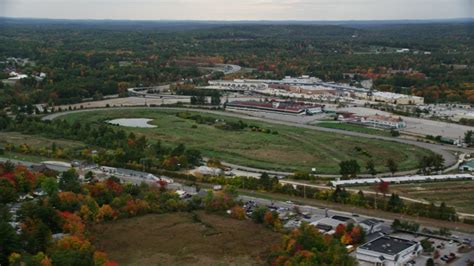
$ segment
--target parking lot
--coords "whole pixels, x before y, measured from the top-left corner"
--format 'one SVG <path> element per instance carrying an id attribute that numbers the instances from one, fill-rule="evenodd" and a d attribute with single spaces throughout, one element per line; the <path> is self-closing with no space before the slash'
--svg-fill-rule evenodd
<path id="1" fill-rule="evenodd" d="M 406 132 L 424 136 L 427 135 L 431 135 L 436 136 L 440 135 L 446 137 L 456 139 L 463 136 L 465 132 L 472 129 L 472 127 L 457 124 L 431 120 L 419 118 L 411 117 L 406 117 L 402 116 L 403 120 L 405 120 L 407 124 L 406 128 L 401 131 Z M 358 115 L 374 115 L 376 114 L 390 116 L 390 113 L 378 110 L 362 107 L 350 107 L 337 110 L 342 111 L 352 112 Z"/>
<path id="2" fill-rule="evenodd" d="M 444 240 L 436 238 L 432 238 L 424 236 L 416 236 L 412 234 L 404 233 L 394 233 L 390 235 L 397 237 L 405 239 L 412 240 L 419 242 L 426 239 L 432 244 L 434 251 L 430 252 L 425 251 L 422 255 L 415 259 L 415 266 L 426 266 L 426 261 L 430 258 L 439 257 L 433 260 L 440 265 L 448 264 L 451 265 L 467 265 L 468 260 L 474 261 L 474 250 L 472 246 L 462 243 L 463 241 L 461 238 L 459 243 L 452 240 Z M 434 256 L 434 253 L 438 253 L 440 256 Z"/>
<path id="3" fill-rule="evenodd" d="M 249 218 L 252 214 L 252 211 L 258 206 L 264 206 L 273 211 L 277 212 L 285 229 L 291 229 L 299 227 L 302 222 L 314 223 L 321 220 L 329 217 L 340 216 L 350 218 L 358 223 L 362 221 L 374 217 L 365 216 L 354 213 L 342 212 L 309 206 L 302 206 L 289 201 L 283 202 L 244 196 L 239 197 L 244 203 L 244 208 Z M 450 240 L 444 240 L 436 238 L 406 233 L 393 232 L 391 225 L 392 221 L 376 219 L 383 222 L 380 232 L 373 233 L 366 236 L 366 242 L 373 240 L 385 234 L 395 237 L 419 242 L 426 239 L 431 243 L 433 248 L 438 252 L 439 256 L 434 260 L 437 265 L 466 265 L 469 260 L 474 262 L 474 247 L 467 243 L 474 239 L 465 239 L 454 235 L 451 237 L 458 241 Z M 435 251 L 425 252 L 412 261 L 412 265 L 425 266 L 428 259 L 433 257 Z M 355 258 L 355 251 L 349 254 Z"/>
<path id="4" fill-rule="evenodd" d="M 279 217 L 282 221 L 284 227 L 289 229 L 298 227 L 302 221 L 310 223 L 316 222 L 324 218 L 339 216 L 351 218 L 357 222 L 364 220 L 374 218 L 372 217 L 346 212 L 332 210 L 325 208 L 321 208 L 303 205 L 299 205 L 289 201 L 283 202 L 240 195 L 239 198 L 251 208 L 246 209 L 248 215 L 251 215 L 251 211 L 257 206 L 265 206 L 279 214 Z M 391 221 L 378 219 L 383 222 L 382 231 L 387 233 L 391 232 L 390 225 Z M 248 205 L 250 201 L 251 205 Z"/>

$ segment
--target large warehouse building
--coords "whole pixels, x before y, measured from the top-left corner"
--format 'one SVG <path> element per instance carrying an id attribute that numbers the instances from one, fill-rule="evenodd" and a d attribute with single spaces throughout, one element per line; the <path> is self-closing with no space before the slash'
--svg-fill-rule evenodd
<path id="1" fill-rule="evenodd" d="M 372 265 L 395 266 L 399 266 L 406 265 L 407 262 L 419 256 L 423 249 L 419 243 L 417 242 L 404 239 L 387 236 L 382 236 L 357 248 L 356 256 L 361 265 Z"/>
<path id="2" fill-rule="evenodd" d="M 266 102 L 250 101 L 234 101 L 226 104 L 226 109 L 252 110 L 257 110 L 275 112 L 291 114 L 302 115 L 310 115 L 320 113 L 324 111 L 324 106 L 315 104 L 308 104 L 300 102 L 284 101 L 270 101 Z"/>

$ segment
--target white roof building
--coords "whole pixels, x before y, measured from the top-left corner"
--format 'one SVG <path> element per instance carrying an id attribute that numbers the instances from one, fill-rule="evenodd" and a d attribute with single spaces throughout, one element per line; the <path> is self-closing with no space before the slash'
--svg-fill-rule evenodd
<path id="1" fill-rule="evenodd" d="M 343 180 L 331 181 L 331 183 L 335 188 L 335 186 L 358 185 L 368 185 L 382 182 L 395 183 L 395 184 L 399 183 L 403 183 L 421 181 L 425 181 L 448 180 L 462 180 L 469 179 L 474 180 L 474 175 L 470 174 L 451 174 L 449 175 L 431 175 L 423 176 L 419 175 L 407 176 L 394 177 L 378 178 L 371 178 L 355 179 Z"/>
<path id="2" fill-rule="evenodd" d="M 417 257 L 421 253 L 423 249 L 419 243 L 414 241 L 388 236 L 383 236 L 358 247 L 356 251 L 356 257 L 359 262 L 372 265 L 395 266 L 399 266 L 406 265 L 407 262 Z"/>

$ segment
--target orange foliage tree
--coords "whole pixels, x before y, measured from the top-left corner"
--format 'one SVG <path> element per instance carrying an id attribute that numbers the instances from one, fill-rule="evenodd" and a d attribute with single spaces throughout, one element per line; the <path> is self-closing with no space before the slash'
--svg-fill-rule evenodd
<path id="1" fill-rule="evenodd" d="M 239 220 L 244 220 L 245 218 L 245 210 L 240 206 L 239 205 L 235 205 L 235 206 L 231 208 L 231 217 L 232 217 Z"/>

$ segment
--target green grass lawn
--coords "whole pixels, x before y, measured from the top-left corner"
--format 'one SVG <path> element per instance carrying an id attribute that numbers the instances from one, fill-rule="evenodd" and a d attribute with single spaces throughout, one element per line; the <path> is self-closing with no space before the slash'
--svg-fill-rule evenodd
<path id="1" fill-rule="evenodd" d="M 368 134 L 385 136 L 389 137 L 391 136 L 390 131 L 381 129 L 378 129 L 367 127 L 360 125 L 346 123 L 336 122 L 320 122 L 322 123 L 317 123 L 316 126 L 327 128 L 339 129 L 344 130 L 351 131 Z"/>
<path id="2" fill-rule="evenodd" d="M 390 185 L 390 192 L 394 192 L 400 195 L 411 198 L 424 200 L 438 204 L 444 201 L 449 206 L 455 207 L 457 211 L 469 213 L 474 213 L 474 181 L 447 181 L 443 182 L 438 182 L 418 183 L 410 184 Z M 374 188 L 366 186 L 367 187 L 355 187 L 358 188 L 369 190 Z"/>
<path id="3" fill-rule="evenodd" d="M 69 149 L 79 149 L 86 146 L 85 144 L 80 142 L 62 139 L 53 139 L 35 135 L 28 135 L 17 132 L 0 132 L 0 147 L 3 147 L 9 144 L 14 144 L 18 149 L 18 146 L 25 144 L 34 149 L 50 148 L 54 142 L 58 148 Z M 21 152 L 11 152 L 5 151 L 5 154 L 1 155 L 1 157 L 6 158 L 25 161 L 37 163 L 48 160 L 63 160 L 65 159 L 50 158 L 46 157 L 47 155 L 43 156 L 20 153 Z"/>
<path id="4" fill-rule="evenodd" d="M 34 148 L 49 147 L 54 143 L 59 147 L 66 148 L 78 148 L 84 146 L 84 144 L 80 142 L 68 140 L 60 139 L 52 139 L 35 135 L 35 136 L 23 134 L 16 132 L 0 132 L 0 145 L 13 144 L 17 146 L 19 145 L 26 144 L 29 146 Z"/>
<path id="5" fill-rule="evenodd" d="M 56 159 L 40 156 L 23 154 L 19 153 L 10 152 L 6 152 L 2 155 L 0 155 L 1 158 L 6 158 L 6 159 L 23 161 L 27 162 L 38 163 L 45 161 L 52 161 L 50 160 L 59 161 L 66 161 L 63 159 Z"/>
<path id="6" fill-rule="evenodd" d="M 191 127 L 196 124 L 193 120 L 178 118 L 176 115 L 177 111 L 168 110 L 134 109 L 126 109 L 122 110 L 100 110 L 92 112 L 75 113 L 59 118 L 71 121 L 90 121 L 100 123 L 110 119 L 119 118 L 150 118 L 157 128 L 132 128 L 122 127 L 126 130 L 141 134 L 152 140 L 160 140 L 166 144 L 173 144 L 184 143 L 187 147 L 198 148 L 206 157 L 215 157 L 227 162 L 258 168 L 288 171 L 302 170 L 307 172 L 313 167 L 317 168 L 319 173 L 334 174 L 339 172 L 339 165 L 340 160 L 357 159 L 365 172 L 365 163 L 370 159 L 374 160 L 380 171 L 387 171 L 384 167 L 387 158 L 392 158 L 399 163 L 400 170 L 406 170 L 416 168 L 418 158 L 431 152 L 412 146 L 391 142 L 355 137 L 281 125 L 245 120 L 244 122 L 274 131 L 278 131 L 277 135 L 251 131 L 247 129 L 240 131 L 230 131 L 218 129 L 211 125 L 197 125 L 197 129 Z M 208 114 L 201 114 L 228 121 L 237 121 L 237 118 Z"/>

